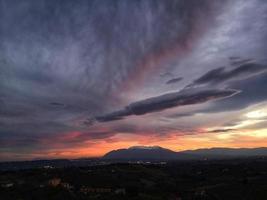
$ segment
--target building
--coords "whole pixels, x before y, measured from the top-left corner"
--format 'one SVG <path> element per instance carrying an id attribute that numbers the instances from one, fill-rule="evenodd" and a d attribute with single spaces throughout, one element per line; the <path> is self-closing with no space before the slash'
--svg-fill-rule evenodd
<path id="1" fill-rule="evenodd" d="M 54 187 L 58 186 L 61 182 L 61 179 L 59 178 L 52 178 L 54 179 L 50 179 L 48 182 L 49 185 Z"/>

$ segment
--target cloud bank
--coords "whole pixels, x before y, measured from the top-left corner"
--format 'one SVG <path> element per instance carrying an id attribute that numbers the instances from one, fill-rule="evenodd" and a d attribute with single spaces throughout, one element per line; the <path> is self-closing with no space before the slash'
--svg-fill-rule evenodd
<path id="1" fill-rule="evenodd" d="M 148 0 L 132 1 L 118 0 L 114 1 L 30 0 L 0 0 L 0 147 L 1 155 L 7 155 L 2 160 L 13 157 L 8 155 L 38 155 L 59 150 L 68 155 L 74 155 L 69 152 L 98 152 L 103 141 L 112 146 L 114 141 L 118 142 L 127 140 L 132 142 L 166 140 L 177 137 L 173 144 L 179 145 L 178 136 L 202 133 L 201 130 L 217 130 L 211 125 L 223 123 L 223 115 L 233 116 L 243 112 L 246 108 L 267 100 L 266 89 L 267 79 L 266 64 L 267 47 L 264 43 L 267 39 L 267 2 L 260 0 L 211 0 Z M 96 142 L 100 145 L 94 150 L 86 151 L 81 148 L 94 146 Z M 87 122 L 95 126 L 85 126 L 84 122 L 90 116 L 94 117 Z M 140 140 L 131 139 L 130 137 L 139 136 Z M 112 121 L 114 123 L 102 123 Z"/>

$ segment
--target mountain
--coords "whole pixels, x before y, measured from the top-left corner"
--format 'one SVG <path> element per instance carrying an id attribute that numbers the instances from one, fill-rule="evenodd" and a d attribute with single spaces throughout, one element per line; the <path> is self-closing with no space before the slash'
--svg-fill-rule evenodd
<path id="1" fill-rule="evenodd" d="M 137 160 L 145 159 L 162 160 L 169 160 L 176 159 L 177 157 L 177 152 L 157 146 L 134 146 L 127 149 L 122 149 L 114 150 L 109 152 L 102 157 L 105 159 L 118 159 Z"/>
<path id="2" fill-rule="evenodd" d="M 216 148 L 204 149 L 190 150 L 177 152 L 158 146 L 134 146 L 127 149 L 120 149 L 111 151 L 106 154 L 102 157 L 103 159 L 120 160 L 181 160 L 202 159 L 209 158 L 209 159 L 232 158 L 244 157 L 261 156 L 267 156 L 267 147 L 255 148 Z"/>
<path id="3" fill-rule="evenodd" d="M 214 157 L 214 158 L 219 157 L 238 157 L 261 156 L 267 156 L 267 147 L 262 147 L 258 148 L 217 148 L 203 149 L 191 150 L 183 151 L 183 153 L 197 156 Z"/>

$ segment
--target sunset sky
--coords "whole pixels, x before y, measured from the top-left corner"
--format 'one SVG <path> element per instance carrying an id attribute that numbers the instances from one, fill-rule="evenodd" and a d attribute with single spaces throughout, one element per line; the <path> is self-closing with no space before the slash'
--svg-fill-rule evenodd
<path id="1" fill-rule="evenodd" d="M 100 156 L 111 150 L 138 145 L 157 145 L 177 151 L 189 149 L 216 147 L 267 147 L 267 1 L 263 0 L 87 0 L 74 1 L 70 0 L 0 0 L 0 161 L 57 158 L 72 158 Z"/>

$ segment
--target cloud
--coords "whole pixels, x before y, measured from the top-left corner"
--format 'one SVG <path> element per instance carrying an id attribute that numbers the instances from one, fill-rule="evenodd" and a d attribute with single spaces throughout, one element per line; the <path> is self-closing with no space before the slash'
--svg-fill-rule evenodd
<path id="1" fill-rule="evenodd" d="M 143 115 L 149 113 L 161 111 L 170 108 L 187 105 L 197 104 L 206 102 L 212 100 L 224 98 L 236 95 L 239 91 L 231 89 L 215 89 L 211 90 L 207 89 L 208 90 L 184 90 L 179 92 L 169 93 L 139 101 L 130 104 L 124 108 L 120 110 L 100 116 L 97 116 L 93 119 L 99 122 L 105 122 L 117 120 L 120 120 L 127 116 L 134 115 Z M 89 120 L 89 125 L 93 122 Z"/>
<path id="2" fill-rule="evenodd" d="M 196 111 L 192 111 L 194 112 L 189 112 L 177 113 L 167 116 L 167 118 L 176 118 L 189 117 L 194 116 L 196 113 Z"/>
<path id="3" fill-rule="evenodd" d="M 212 113 L 229 111 L 240 110 L 254 104 L 257 104 L 266 100 L 267 98 L 267 94 L 263 85 L 266 85 L 267 81 L 267 76 L 266 69 L 267 71 L 267 66 L 259 64 L 245 65 L 242 65 L 234 70 L 230 71 L 235 74 L 244 75 L 246 74 L 247 76 L 237 76 L 228 83 L 228 87 L 233 88 L 242 92 L 235 95 L 232 98 L 223 100 L 219 100 L 211 103 L 208 108 L 200 108 L 192 112 L 180 113 L 174 114 L 167 117 L 169 118 L 178 118 L 183 117 L 192 116 L 198 113 Z M 224 77 L 224 75 L 220 76 L 220 75 L 225 73 L 225 67 L 221 67 L 210 71 L 202 76 L 192 83 L 187 86 L 186 89 L 190 88 L 198 83 L 199 84 L 205 83 L 210 84 L 214 81 L 216 82 L 230 80 L 230 77 L 234 77 L 231 75 L 223 79 L 220 77 Z M 232 60 L 239 58 L 237 57 L 231 57 Z"/>
<path id="4" fill-rule="evenodd" d="M 222 133 L 234 131 L 236 129 L 216 129 L 212 130 L 207 132 L 208 133 Z"/>
<path id="5" fill-rule="evenodd" d="M 242 79 L 259 74 L 267 71 L 267 66 L 265 65 L 260 64 L 256 63 L 244 63 L 246 64 L 242 64 L 234 69 L 230 70 L 226 70 L 226 68 L 224 67 L 213 69 L 209 71 L 205 74 L 196 80 L 191 84 L 186 87 L 190 87 L 198 85 L 213 84 L 217 84 L 222 83 L 229 80 L 237 80 Z M 244 61 L 238 61 L 241 62 L 247 62 L 247 60 L 242 60 Z"/>
<path id="6" fill-rule="evenodd" d="M 1 1 L 1 8 L 5 8 L 0 13 L 0 24 L 4 27 L 0 29 L 0 141 L 5 137 L 15 137 L 21 142 L 24 138 L 28 141 L 27 145 L 9 145 L 9 149 L 19 150 L 26 146 L 34 151 L 38 148 L 37 142 L 33 138 L 47 138 L 53 142 L 53 137 L 59 137 L 67 132 L 78 131 L 86 132 L 80 124 L 87 116 L 94 116 L 98 113 L 102 113 L 114 106 L 121 107 L 124 100 L 118 93 L 122 91 L 122 87 L 133 84 L 139 89 L 142 80 L 147 81 L 155 68 L 159 68 L 162 60 L 168 59 L 171 54 L 174 58 L 178 54 L 182 56 L 185 51 L 190 53 L 190 47 L 194 46 L 196 40 L 201 39 L 201 33 L 209 29 L 211 23 L 206 23 L 207 19 L 214 21 L 211 16 L 215 16 L 225 3 L 221 1 L 213 1 L 205 0 L 201 3 L 182 1 L 168 1 L 155 0 L 126 2 L 122 0 L 116 1 L 86 1 L 74 3 L 70 1 L 64 2 L 49 0 L 38 3 L 33 0 L 25 1 Z M 108 117 L 114 119 L 129 115 L 128 111 L 123 110 Z M 1 148 L 1 152 L 6 150 Z"/>
<path id="7" fill-rule="evenodd" d="M 167 81 L 166 84 L 172 84 L 180 82 L 180 81 L 184 79 L 181 77 L 176 77 L 178 78 L 174 78 Z"/>
<path id="8" fill-rule="evenodd" d="M 210 93 L 203 96 L 203 100 L 199 99 L 203 91 L 188 92 L 192 99 L 185 99 L 182 92 L 171 95 L 171 90 L 178 91 L 195 79 L 195 86 L 211 86 L 223 88 L 220 84 L 226 82 L 228 87 L 243 91 L 232 97 L 196 106 L 195 110 L 182 109 L 175 117 L 186 117 L 198 112 L 217 112 L 235 110 L 267 99 L 266 87 L 267 78 L 261 74 L 259 60 L 266 60 L 266 46 L 264 42 L 267 38 L 266 14 L 267 4 L 259 0 L 246 1 L 240 0 L 235 1 L 209 0 L 196 1 L 186 0 L 173 0 L 167 1 L 157 0 L 135 1 L 81 1 L 74 3 L 70 0 L 65 2 L 49 0 L 39 3 L 35 0 L 15 1 L 1 1 L 2 12 L 0 12 L 0 81 L 0 142 L 7 144 L 0 151 L 4 153 L 7 149 L 19 152 L 27 148 L 29 154 L 42 147 L 54 151 L 57 146 L 49 147 L 48 143 L 57 140 L 58 145 L 65 142 L 61 138 L 67 133 L 80 132 L 75 137 L 66 139 L 71 150 L 73 143 L 78 146 L 84 141 L 94 140 L 87 133 L 92 132 L 93 137 L 109 136 L 110 126 L 117 125 L 118 129 L 113 132 L 131 132 L 135 134 L 148 134 L 158 132 L 167 135 L 169 125 L 178 128 L 182 125 L 189 129 L 196 129 L 199 123 L 198 117 L 175 120 L 153 115 L 139 117 L 129 120 L 120 120 L 131 116 L 160 111 L 187 103 L 193 104 L 218 99 Z M 91 123 L 117 120 L 116 123 L 98 124 L 90 129 L 81 123 L 89 116 L 97 116 L 86 122 Z M 135 102 L 136 99 L 146 99 L 130 104 L 124 108 L 129 102 Z M 8 143 L 8 138 L 19 143 Z M 214 75 L 205 77 L 207 71 Z M 182 77 L 184 81 L 171 79 Z M 247 60 L 241 58 L 253 58 L 256 60 Z M 190 134 L 185 130 L 181 130 L 184 134 Z M 158 95 L 168 93 L 167 97 Z M 215 66 L 227 66 L 215 69 Z M 150 101 L 146 98 L 155 96 Z M 223 62 L 231 62 L 228 66 Z M 244 65 L 258 65 L 246 67 Z M 168 121 L 159 121 L 163 118 Z M 182 124 L 184 120 L 189 123 Z M 127 128 L 125 122 L 130 124 Z M 42 145 L 44 140 L 47 145 Z M 107 130 L 102 128 L 108 126 Z M 171 81 L 166 85 L 167 80 Z"/>
<path id="9" fill-rule="evenodd" d="M 230 56 L 229 59 L 230 61 L 234 61 L 242 59 L 238 56 Z"/>
<path id="10" fill-rule="evenodd" d="M 231 65 L 242 65 L 253 61 L 253 59 L 231 59 L 230 62 Z"/>
<path id="11" fill-rule="evenodd" d="M 267 84 L 267 73 L 263 73 L 256 76 L 253 76 L 247 79 L 236 81 L 230 82 L 229 87 L 242 91 L 230 98 L 225 99 L 212 102 L 209 105 L 209 107 L 203 108 L 199 108 L 193 111 L 186 112 L 182 113 L 178 113 L 167 116 L 167 118 L 173 118 L 190 117 L 199 114 L 217 113 L 231 111 L 235 111 L 244 109 L 252 105 L 261 103 L 267 100 L 266 88 L 262 86 Z M 233 121 L 223 125 L 225 126 L 234 126 L 238 125 L 240 121 Z"/>
<path id="12" fill-rule="evenodd" d="M 259 75 L 251 77 L 247 79 L 236 81 L 233 82 L 229 84 L 229 87 L 242 91 L 242 92 L 234 96 L 230 99 L 226 99 L 222 101 L 218 101 L 214 102 L 211 103 L 208 108 L 206 108 L 198 110 L 199 113 L 212 113 L 229 111 L 240 110 L 245 108 L 251 105 L 260 103 L 261 102 L 266 101 L 267 97 L 266 88 L 264 87 L 267 83 L 267 73 L 264 73 Z"/>
<path id="13" fill-rule="evenodd" d="M 145 84 L 151 73 L 161 73 L 165 67 L 164 63 L 174 59 L 181 59 L 186 55 L 190 54 L 203 35 L 211 29 L 215 24 L 215 16 L 219 15 L 222 12 L 223 8 L 227 6 L 227 1 L 216 0 L 212 1 L 204 0 L 200 2 L 198 1 L 163 1 L 152 1 L 146 1 L 145 5 L 150 6 L 146 11 L 146 15 L 140 19 L 146 25 L 141 29 L 149 31 L 140 36 L 144 39 L 148 39 L 148 42 L 155 39 L 157 42 L 154 44 L 143 45 L 139 52 L 143 55 L 135 64 L 126 83 L 122 85 L 125 92 L 133 91 L 132 89 L 139 88 L 140 84 Z M 138 15 L 140 15 L 140 7 L 138 10 Z M 136 27 L 134 27 L 134 31 L 136 32 Z M 160 15 L 164 12 L 164 16 Z M 140 44 L 140 42 L 132 45 Z"/>
<path id="14" fill-rule="evenodd" d="M 161 74 L 160 73 L 160 77 L 164 77 L 162 78 L 167 77 L 172 77 L 174 75 L 170 72 L 166 72 Z"/>
<path id="15" fill-rule="evenodd" d="M 57 102 L 51 102 L 50 105 L 55 106 L 64 107 L 65 105 L 65 104 Z"/>
<path id="16" fill-rule="evenodd" d="M 263 120 L 257 120 L 260 122 L 257 122 L 254 124 L 249 125 L 245 127 L 245 129 L 249 129 L 253 130 L 257 129 L 256 130 L 266 129 L 267 125 L 267 119 Z"/>

